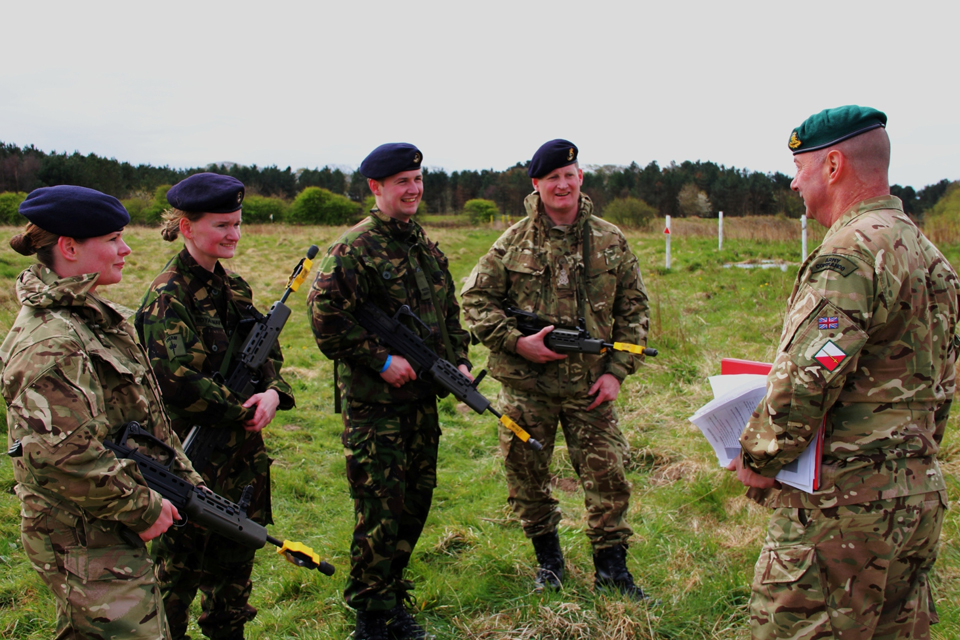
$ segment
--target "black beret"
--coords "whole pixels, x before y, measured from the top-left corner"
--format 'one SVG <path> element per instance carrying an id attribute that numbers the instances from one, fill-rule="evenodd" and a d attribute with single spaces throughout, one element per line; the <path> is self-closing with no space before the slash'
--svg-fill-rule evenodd
<path id="1" fill-rule="evenodd" d="M 199 173 L 190 176 L 173 186 L 167 193 L 167 199 L 171 206 L 178 210 L 190 213 L 230 213 L 240 210 L 245 192 L 244 184 L 234 177 L 212 173 Z"/>
<path id="2" fill-rule="evenodd" d="M 533 156 L 528 169 L 528 175 L 532 178 L 540 179 L 555 170 L 576 163 L 578 155 L 578 148 L 571 142 L 561 139 L 556 139 L 544 143 Z"/>
<path id="3" fill-rule="evenodd" d="M 416 146 L 408 143 L 387 143 L 377 147 L 361 163 L 359 171 L 366 179 L 381 180 L 401 172 L 420 169 L 422 161 L 422 154 Z"/>
<path id="4" fill-rule="evenodd" d="M 842 107 L 827 109 L 809 117 L 796 129 L 792 132 L 788 145 L 794 155 L 824 148 L 874 129 L 885 126 L 887 118 L 884 113 L 872 108 L 855 105 L 847 105 Z"/>
<path id="5" fill-rule="evenodd" d="M 39 228 L 56 235 L 74 238 L 87 238 L 101 236 L 120 230 L 129 223 L 131 217 L 120 202 L 114 197 L 89 188 L 69 185 L 35 188 L 19 206 L 19 213 Z"/>

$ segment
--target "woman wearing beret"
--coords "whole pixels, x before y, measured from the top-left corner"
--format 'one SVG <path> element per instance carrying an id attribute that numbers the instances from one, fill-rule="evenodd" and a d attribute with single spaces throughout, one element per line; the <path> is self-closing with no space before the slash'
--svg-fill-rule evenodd
<path id="1" fill-rule="evenodd" d="M 121 235 L 130 218 L 117 199 L 94 190 L 72 186 L 57 186 L 34 190 L 19 207 L 29 224 L 9 242 L 21 255 L 37 255 L 39 262 L 20 274 L 15 287 L 22 307 L 0 350 L 0 390 L 7 404 L 8 438 L 21 505 L 21 531 L 25 554 L 57 600 L 57 638 L 170 638 L 150 558 L 143 542 L 161 535 L 179 515 L 170 503 L 148 487 L 133 462 L 117 459 L 102 441 L 115 441 L 126 422 L 135 421 L 176 450 L 172 469 L 188 482 L 201 483 L 180 447 L 161 404 L 160 391 L 147 360 L 124 317 L 128 312 L 101 297 L 99 288 L 120 282 L 128 249 Z"/>
<path id="2" fill-rule="evenodd" d="M 189 177 L 171 188 L 166 196 L 173 208 L 165 214 L 162 238 L 172 242 L 182 235 L 185 248 L 170 260 L 148 289 L 134 322 L 163 392 L 164 403 L 177 433 L 184 439 L 193 427 L 218 431 L 219 446 L 203 459 L 191 448 L 195 466 L 211 489 L 232 501 L 239 502 L 247 485 L 254 487 L 247 515 L 263 526 L 271 523 L 269 463 L 261 430 L 271 422 L 277 410 L 294 407 L 292 392 L 279 373 L 283 359 L 278 346 L 261 371 L 261 385 L 248 400 L 237 396 L 223 383 L 238 359 L 240 349 L 256 317 L 250 285 L 237 274 L 223 268 L 219 260 L 233 257 L 239 242 L 244 185 L 232 177 L 203 172 Z M 248 603 L 255 550 L 191 526 L 161 537 L 157 546 L 158 576 L 173 639 L 186 637 L 189 608 L 199 587 L 202 592 L 200 630 L 212 639 L 243 638 L 243 625 L 257 614 Z"/>

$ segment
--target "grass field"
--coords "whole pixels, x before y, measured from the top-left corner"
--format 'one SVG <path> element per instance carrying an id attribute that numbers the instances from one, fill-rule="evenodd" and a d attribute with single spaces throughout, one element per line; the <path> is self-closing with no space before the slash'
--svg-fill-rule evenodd
<path id="1" fill-rule="evenodd" d="M 625 382 L 618 402 L 622 427 L 631 447 L 628 468 L 633 491 L 629 520 L 635 531 L 628 562 L 638 582 L 663 603 L 655 609 L 592 594 L 593 567 L 584 529 L 583 498 L 562 443 L 555 457 L 556 490 L 564 515 L 560 534 L 569 572 L 562 593 L 531 594 L 535 564 L 533 551 L 508 506 L 494 418 L 477 416 L 449 398 L 440 401 L 442 428 L 438 486 L 432 512 L 410 568 L 423 621 L 439 639 L 747 639 L 745 610 L 753 568 L 764 535 L 768 512 L 748 501 L 734 477 L 719 468 L 708 444 L 686 418 L 711 397 L 706 377 L 719 373 L 720 359 L 727 356 L 771 361 L 780 332 L 784 307 L 799 265 L 799 225 L 795 220 L 726 219 L 724 251 L 717 252 L 714 221 L 673 221 L 672 270 L 665 271 L 662 221 L 649 233 L 629 233 L 651 298 L 651 343 L 661 354 Z M 296 310 L 281 338 L 286 360 L 283 372 L 297 396 L 297 409 L 279 414 L 266 433 L 274 468 L 274 535 L 306 542 L 338 568 L 334 578 L 294 568 L 267 548 L 258 553 L 252 602 L 261 612 L 247 628 L 249 638 L 343 639 L 352 632 L 353 616 L 341 599 L 343 580 L 348 567 L 352 509 L 344 479 L 339 416 L 333 414 L 331 363 L 318 352 L 310 332 L 302 289 L 287 303 Z M 0 637 L 36 640 L 53 636 L 55 612 L 52 600 L 20 549 L 18 508 L 10 464 L 0 463 Z M 327 227 L 245 227 L 241 248 L 229 265 L 250 280 L 262 311 L 279 297 L 291 269 L 310 243 L 325 248 L 341 230 Z M 960 555 L 958 551 L 960 446 L 953 417 L 944 444 L 943 465 L 947 471 L 951 503 L 933 583 L 941 619 L 933 636 L 946 639 L 960 638 Z M 155 229 L 130 229 L 126 235 L 133 250 L 122 283 L 102 291 L 108 298 L 135 308 L 147 284 L 179 247 L 162 242 Z M 496 229 L 428 228 L 450 258 L 452 274 L 461 281 L 500 233 Z M 5 243 L 14 230 L 0 229 L 0 332 L 5 334 L 18 309 L 12 281 L 31 261 L 15 254 Z M 724 263 L 767 260 L 788 262 L 787 271 L 725 268 Z M 487 377 L 480 391 L 494 398 L 499 384 Z M 954 265 L 960 265 L 960 245 L 943 249 Z M 482 367 L 487 353 L 476 347 L 471 359 Z M 811 251 L 823 232 L 811 222 Z"/>

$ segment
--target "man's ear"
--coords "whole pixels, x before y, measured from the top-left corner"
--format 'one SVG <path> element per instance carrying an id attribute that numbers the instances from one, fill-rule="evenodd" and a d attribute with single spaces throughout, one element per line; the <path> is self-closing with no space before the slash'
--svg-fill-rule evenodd
<path id="1" fill-rule="evenodd" d="M 534 191 L 540 192 L 539 191 L 538 186 L 539 180 L 535 178 L 531 179 L 531 180 Z"/>
<path id="2" fill-rule="evenodd" d="M 839 180 L 846 167 L 846 160 L 842 153 L 837 149 L 833 149 L 827 153 L 824 161 L 827 180 L 828 184 L 834 184 Z"/>
<path id="3" fill-rule="evenodd" d="M 376 180 L 372 179 L 368 179 L 368 186 L 373 194 L 376 196 L 382 195 L 381 190 L 382 192 L 382 187 L 381 183 Z"/>

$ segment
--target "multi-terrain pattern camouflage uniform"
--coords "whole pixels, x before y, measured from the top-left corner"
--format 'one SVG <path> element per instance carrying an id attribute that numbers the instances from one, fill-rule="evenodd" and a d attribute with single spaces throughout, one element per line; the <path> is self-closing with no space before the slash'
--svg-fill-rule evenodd
<path id="1" fill-rule="evenodd" d="M 2 394 L 7 404 L 8 446 L 20 441 L 23 456 L 12 458 L 17 494 L 22 502 L 22 541 L 29 560 L 56 597 L 58 617 L 58 638 L 170 638 L 151 561 L 145 547 L 133 536 L 134 547 L 121 536 L 121 530 L 146 531 L 160 516 L 162 496 L 148 488 L 134 461 L 119 460 L 101 442 L 117 439 L 125 422 L 136 421 L 161 440 L 170 443 L 177 453 L 172 469 L 187 481 L 201 483 L 182 451 L 163 409 L 159 389 L 145 356 L 124 316 L 130 312 L 88 293 L 98 274 L 60 279 L 46 267 L 36 265 L 21 273 L 16 286 L 22 308 L 0 350 Z M 143 446 L 148 455 L 158 456 L 162 453 Z"/>
<path id="2" fill-rule="evenodd" d="M 136 327 L 159 381 L 174 428 L 183 439 L 195 424 L 204 428 L 229 430 L 230 434 L 225 446 L 214 452 L 201 473 L 209 488 L 236 503 L 246 485 L 255 487 L 248 515 L 259 524 L 271 524 L 269 463 L 262 433 L 244 430 L 242 423 L 254 416 L 255 408 L 242 408 L 242 401 L 215 377 L 230 350 L 231 337 L 238 332 L 229 366 L 233 366 L 252 323 L 244 321 L 254 318 L 251 288 L 238 274 L 226 271 L 218 262 L 214 272 L 206 271 L 185 249 L 172 259 L 151 285 L 136 316 Z M 209 638 L 224 638 L 241 633 L 244 623 L 254 617 L 257 610 L 247 603 L 252 588 L 250 580 L 255 550 L 198 528 L 191 526 L 162 535 L 157 545 L 158 572 L 168 617 L 175 639 L 186 634 L 189 607 L 199 587 L 203 594 L 200 627 Z M 289 409 L 295 404 L 289 387 L 279 375 L 282 357 L 278 346 L 262 369 L 263 380 L 258 392 L 273 388 L 280 397 L 280 409 Z"/>
<path id="3" fill-rule="evenodd" d="M 644 345 L 648 328 L 648 299 L 635 258 L 623 234 L 615 226 L 591 215 L 593 206 L 589 198 L 582 195 L 578 217 L 572 225 L 555 225 L 541 208 L 539 194 L 533 193 L 524 200 L 529 215 L 505 232 L 473 270 L 462 292 L 465 318 L 475 335 L 491 350 L 488 365 L 491 375 L 502 382 L 499 407 L 545 446 L 541 452 L 531 450 L 501 426 L 500 441 L 505 458 L 510 503 L 520 518 L 528 538 L 553 532 L 561 518 L 557 500 L 551 496 L 549 468 L 558 421 L 562 427 L 574 467 L 584 488 L 588 519 L 587 535 L 596 549 L 625 543 L 632 533 L 624 518 L 630 493 L 622 462 L 628 446 L 618 427 L 614 403 L 607 402 L 588 412 L 590 386 L 606 372 L 621 380 L 637 369 L 641 358 L 622 351 L 602 355 L 570 354 L 562 360 L 537 365 L 516 354 L 516 343 L 522 335 L 516 328 L 516 319 L 505 316 L 504 309 L 514 307 L 534 313 L 555 326 L 575 327 L 581 314 L 592 337 Z M 582 239 L 585 227 L 590 234 L 586 269 L 583 263 Z"/>
<path id="4" fill-rule="evenodd" d="M 309 296 L 313 328 L 319 347 L 327 357 L 339 360 L 339 381 L 345 399 L 343 443 L 346 457 L 347 477 L 355 504 L 356 522 L 351 548 L 352 569 L 345 590 L 345 601 L 358 610 L 389 610 L 413 587 L 402 575 L 426 521 L 436 481 L 437 450 L 440 432 L 436 406 L 436 387 L 420 378 L 395 389 L 379 376 L 391 351 L 357 323 L 354 315 L 360 304 L 372 303 L 391 316 L 403 305 L 408 305 L 430 329 L 429 333 L 408 319 L 404 321 L 437 353 L 448 359 L 439 324 L 445 323 L 456 364 L 467 364 L 468 335 L 459 324 L 459 309 L 446 258 L 415 221 L 403 223 L 374 210 L 372 215 L 348 231 L 327 252 Z M 415 272 L 418 264 L 423 269 L 425 290 L 421 290 Z"/>
<path id="5" fill-rule="evenodd" d="M 898 198 L 887 196 L 862 201 L 845 213 L 829 230 L 821 246 L 802 266 L 791 296 L 776 360 L 767 383 L 767 393 L 740 438 L 748 465 L 765 476 L 772 476 L 809 446 L 823 422 L 825 428 L 820 489 L 810 494 L 787 486 L 767 499 L 776 508 L 756 570 L 751 611 L 756 638 L 926 638 L 936 617 L 926 577 L 935 559 L 946 494 L 937 456 L 955 389 L 959 282 L 954 269 L 903 212 Z"/>

